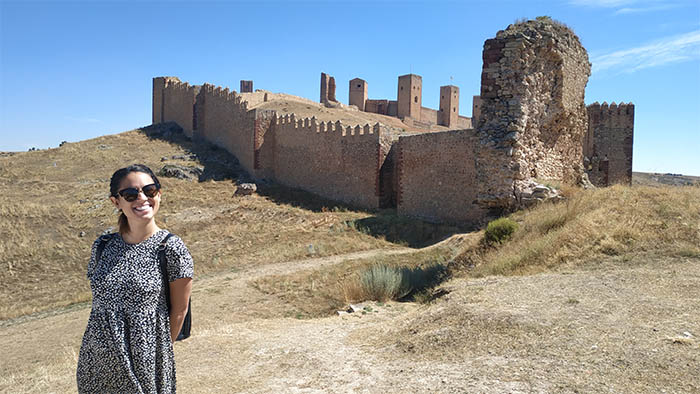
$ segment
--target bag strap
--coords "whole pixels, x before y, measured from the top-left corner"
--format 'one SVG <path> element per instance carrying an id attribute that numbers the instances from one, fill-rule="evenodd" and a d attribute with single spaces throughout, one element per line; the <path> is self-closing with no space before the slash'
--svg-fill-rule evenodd
<path id="1" fill-rule="evenodd" d="M 106 246 L 113 237 L 114 237 L 115 233 L 108 233 L 110 234 L 105 234 L 101 236 L 100 235 L 99 241 L 96 252 L 96 258 L 95 262 L 99 262 L 99 261 Z"/>
<path id="2" fill-rule="evenodd" d="M 161 241 L 158 250 L 158 257 L 161 273 L 166 294 L 166 304 L 169 311 L 171 307 L 168 274 L 167 267 L 166 246 L 167 240 L 174 234 L 170 233 Z M 188 301 L 188 309 L 181 329 L 176 339 L 178 341 L 184 340 L 190 336 L 191 330 L 191 297 Z"/>
<path id="3" fill-rule="evenodd" d="M 161 272 L 163 279 L 163 281 L 166 286 L 166 291 L 168 291 L 168 286 L 169 281 L 168 280 L 167 261 L 166 254 L 167 242 L 170 237 L 175 234 L 168 233 L 161 242 L 158 249 L 158 259 Z M 166 297 L 168 309 L 170 308 L 170 302 L 169 297 Z"/>

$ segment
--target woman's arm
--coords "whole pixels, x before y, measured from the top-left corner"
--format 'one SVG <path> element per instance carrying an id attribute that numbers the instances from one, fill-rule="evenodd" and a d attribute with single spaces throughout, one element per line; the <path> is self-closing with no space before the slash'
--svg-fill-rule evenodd
<path id="1" fill-rule="evenodd" d="M 171 307 L 169 316 L 171 341 L 174 343 L 180 331 L 187 312 L 192 285 L 192 278 L 181 278 L 169 283 L 170 293 L 170 297 Z"/>

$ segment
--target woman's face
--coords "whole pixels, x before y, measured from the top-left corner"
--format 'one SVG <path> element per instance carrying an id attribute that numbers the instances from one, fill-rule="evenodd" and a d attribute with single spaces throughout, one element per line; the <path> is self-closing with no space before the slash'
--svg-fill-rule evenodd
<path id="1" fill-rule="evenodd" d="M 136 200 L 129 202 L 120 196 L 110 198 L 116 207 L 122 210 L 131 225 L 135 225 L 140 222 L 147 222 L 153 220 L 159 208 L 161 194 L 160 190 L 154 197 L 147 197 L 141 190 L 144 186 L 155 183 L 152 178 L 148 174 L 140 172 L 130 172 L 121 182 L 119 188 L 120 191 L 127 188 L 135 188 L 140 191 Z"/>

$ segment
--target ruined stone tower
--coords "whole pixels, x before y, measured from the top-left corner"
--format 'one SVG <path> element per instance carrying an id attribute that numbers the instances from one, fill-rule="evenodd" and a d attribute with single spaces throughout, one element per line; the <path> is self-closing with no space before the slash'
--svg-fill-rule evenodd
<path id="1" fill-rule="evenodd" d="M 367 101 L 368 97 L 368 88 L 367 83 L 364 79 L 356 78 L 349 81 L 349 105 L 356 105 L 360 111 L 366 111 L 365 105 Z"/>
<path id="2" fill-rule="evenodd" d="M 512 25 L 484 43 L 481 95 L 482 105 L 476 128 L 480 148 L 477 155 L 479 202 L 487 206 L 507 206 L 518 200 L 526 184 L 533 179 L 543 180 L 550 179 L 570 183 L 577 183 L 583 174 L 582 161 L 582 140 L 587 128 L 588 119 L 584 102 L 584 90 L 590 74 L 590 65 L 587 54 L 576 35 L 567 27 L 545 16 L 533 20 Z"/>
<path id="3" fill-rule="evenodd" d="M 330 76 L 325 73 L 321 73 L 320 102 L 325 104 L 329 103 L 333 103 L 337 101 L 335 96 L 336 86 L 334 77 Z"/>
<path id="4" fill-rule="evenodd" d="M 400 118 L 410 117 L 420 121 L 420 117 L 422 105 L 422 77 L 414 74 L 409 74 L 398 77 L 397 108 L 397 116 Z"/>
<path id="5" fill-rule="evenodd" d="M 634 123 L 634 104 L 630 103 L 613 104 L 608 105 L 606 101 L 602 105 L 597 102 L 587 107 L 588 121 L 588 129 L 583 143 L 584 165 L 590 181 L 597 186 L 608 186 L 616 183 L 631 184 L 632 176 L 633 135 Z"/>
<path id="6" fill-rule="evenodd" d="M 456 125 L 459 117 L 459 87 L 452 85 L 440 86 L 440 102 L 438 116 L 438 124 L 445 126 L 451 126 Z"/>

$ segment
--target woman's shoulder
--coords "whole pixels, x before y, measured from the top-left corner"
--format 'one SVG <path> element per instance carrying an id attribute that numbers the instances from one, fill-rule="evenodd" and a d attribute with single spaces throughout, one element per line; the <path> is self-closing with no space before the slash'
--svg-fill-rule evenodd
<path id="1" fill-rule="evenodd" d="M 102 234 L 97 237 L 93 243 L 93 247 L 97 247 L 101 245 L 105 245 L 110 241 L 116 237 L 117 233 L 105 233 L 107 234 Z"/>
<path id="2" fill-rule="evenodd" d="M 175 234 L 170 232 L 167 230 L 162 230 L 165 234 L 163 237 L 168 247 L 184 247 L 186 248 L 185 244 L 181 237 Z"/>

